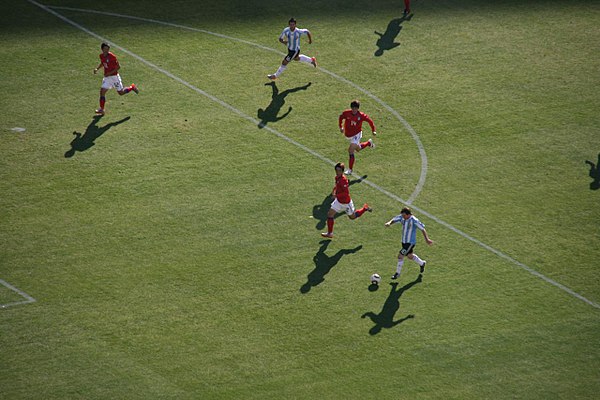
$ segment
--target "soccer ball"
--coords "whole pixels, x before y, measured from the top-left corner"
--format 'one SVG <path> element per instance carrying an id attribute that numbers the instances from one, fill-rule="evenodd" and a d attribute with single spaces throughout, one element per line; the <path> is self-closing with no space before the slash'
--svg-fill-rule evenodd
<path id="1" fill-rule="evenodd" d="M 381 279 L 380 275 L 376 273 L 372 274 L 370 279 L 372 284 L 374 285 L 378 285 L 380 283 Z"/>

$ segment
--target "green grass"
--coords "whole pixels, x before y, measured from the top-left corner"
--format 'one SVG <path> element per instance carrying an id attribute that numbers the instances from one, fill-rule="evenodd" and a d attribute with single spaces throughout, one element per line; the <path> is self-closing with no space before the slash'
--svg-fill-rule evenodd
<path id="1" fill-rule="evenodd" d="M 420 237 L 416 252 L 429 263 L 421 282 L 415 263 L 406 264 L 398 288 L 413 283 L 397 296 L 388 283 L 399 246 L 399 229 L 382 225 L 404 205 L 363 182 L 350 186 L 356 205 L 368 202 L 376 210 L 353 222 L 342 216 L 336 220 L 334 241 L 322 242 L 319 235 L 334 174 L 332 166 L 116 48 L 124 84 L 137 83 L 141 95 L 108 93 L 108 114 L 92 125 L 101 77 L 91 74 L 98 61 L 99 41 L 26 1 L 0 4 L 0 55 L 4 58 L 0 103 L 0 278 L 35 298 L 37 302 L 0 309 L 0 397 L 8 399 L 123 398 L 246 398 L 593 399 L 600 390 L 600 310 L 532 274 L 452 230 L 448 225 L 599 304 L 600 286 L 596 268 L 600 255 L 600 190 L 591 190 L 588 161 L 596 162 L 600 151 L 600 58 L 600 7 L 592 1 L 414 1 L 412 20 L 403 22 L 397 47 L 375 57 L 377 34 L 399 15 L 402 3 L 382 0 L 360 3 L 310 1 L 284 8 L 276 1 L 125 2 L 56 1 L 52 4 L 151 18 L 235 37 L 281 51 L 276 39 L 291 14 L 314 33 L 314 45 L 303 44 L 303 53 L 318 56 L 320 66 L 364 88 L 400 114 L 416 131 L 428 157 L 426 182 L 413 204 L 436 244 L 427 248 Z M 194 31 L 119 18 L 57 9 L 62 15 L 134 53 L 258 121 L 258 111 L 270 105 L 273 91 L 264 78 L 279 66 L 281 55 L 242 43 Z M 322 71 L 295 62 L 276 83 L 280 93 L 312 83 L 307 89 L 288 94 L 278 115 L 290 114 L 266 125 L 330 160 L 347 162 L 346 143 L 337 130 L 337 115 L 357 96 L 378 125 L 378 148 L 359 153 L 355 172 L 404 200 L 413 195 L 422 170 L 417 145 L 404 125 L 370 96 Z M 365 312 L 402 323 L 378 331 Z M 69 153 L 74 133 L 100 135 Z M 16 293 L 0 285 L 0 305 L 22 300 Z M 368 277 L 377 271 L 385 278 L 377 291 L 368 291 Z M 312 272 L 325 280 L 301 291 Z"/>

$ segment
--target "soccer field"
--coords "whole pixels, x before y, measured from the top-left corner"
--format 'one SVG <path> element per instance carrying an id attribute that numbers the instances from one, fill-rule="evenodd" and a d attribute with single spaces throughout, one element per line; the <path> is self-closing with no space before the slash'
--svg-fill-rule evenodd
<path id="1" fill-rule="evenodd" d="M 412 14 L 402 16 L 403 1 L 354 2 L 308 0 L 287 5 L 273 0 L 122 1 L 0 1 L 0 54 L 4 60 L 0 88 L 0 399 L 595 399 L 600 391 L 600 138 L 600 3 L 592 1 L 412 0 Z M 338 129 L 338 116 L 356 98 L 377 126 L 376 148 L 359 152 L 349 188 L 357 209 L 367 202 L 374 210 L 353 221 L 339 214 L 332 240 L 323 239 L 337 161 L 348 163 L 347 142 Z M 415 252 L 428 263 L 423 275 L 415 262 L 406 261 L 400 279 L 393 282 L 402 226 L 383 226 L 407 204 L 424 224 L 435 245 L 427 246 L 419 233 Z M 107 92 L 106 116 L 95 116 L 102 76 L 93 74 L 103 40 L 120 61 L 123 85 L 137 84 L 140 94 Z M 301 53 L 317 58 L 319 68 L 293 61 L 276 81 L 269 81 L 287 51 L 277 39 L 291 16 L 312 33 L 312 45 L 302 36 Z M 378 289 L 368 285 L 372 272 L 383 276 Z M 363 141 L 372 137 L 370 127 L 363 125 Z"/>

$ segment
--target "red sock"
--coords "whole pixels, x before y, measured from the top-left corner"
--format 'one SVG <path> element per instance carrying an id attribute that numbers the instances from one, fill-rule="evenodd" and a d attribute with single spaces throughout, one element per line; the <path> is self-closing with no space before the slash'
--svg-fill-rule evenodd
<path id="1" fill-rule="evenodd" d="M 333 231 L 334 222 L 334 218 L 329 218 L 328 216 L 327 223 L 328 232 L 330 235 Z"/>
<path id="2" fill-rule="evenodd" d="M 363 149 L 366 147 L 369 147 L 370 146 L 370 142 L 366 141 L 368 142 L 364 142 L 360 143 L 360 148 Z"/>
<path id="3" fill-rule="evenodd" d="M 349 169 L 352 170 L 354 165 L 355 160 L 355 156 L 354 154 L 350 154 L 349 157 Z"/>
<path id="4" fill-rule="evenodd" d="M 404 0 L 405 9 L 408 11 L 410 10 L 410 0 Z"/>
<path id="5" fill-rule="evenodd" d="M 367 203 L 366 205 L 365 203 L 362 208 L 356 211 L 355 210 L 355 215 L 357 218 L 361 216 L 361 215 L 365 213 L 368 207 Z"/>
<path id="6" fill-rule="evenodd" d="M 105 96 L 100 96 L 100 100 L 99 105 L 100 103 L 100 109 L 102 109 L 103 111 L 105 104 Z"/>

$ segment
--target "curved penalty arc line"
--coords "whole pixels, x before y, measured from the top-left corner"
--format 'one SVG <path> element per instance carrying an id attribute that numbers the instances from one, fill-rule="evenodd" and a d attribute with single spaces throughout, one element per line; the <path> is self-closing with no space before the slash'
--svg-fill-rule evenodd
<path id="1" fill-rule="evenodd" d="M 415 188 L 407 200 L 403 201 L 408 205 L 411 205 L 419 195 L 425 184 L 428 167 L 428 162 L 426 153 L 423 145 L 417 133 L 411 125 L 394 109 L 389 105 L 369 91 L 349 80 L 326 69 L 319 67 L 318 70 L 330 76 L 339 81 L 348 85 L 365 94 L 379 104 L 390 113 L 402 124 L 412 137 L 417 146 L 421 160 L 421 168 L 419 179 Z M 206 30 L 149 18 L 140 17 L 110 12 L 62 6 L 47 6 L 48 8 L 103 15 L 146 22 L 186 30 L 202 33 L 252 46 L 263 50 L 276 53 L 280 55 L 285 54 L 275 49 L 242 39 L 210 31 Z"/>

